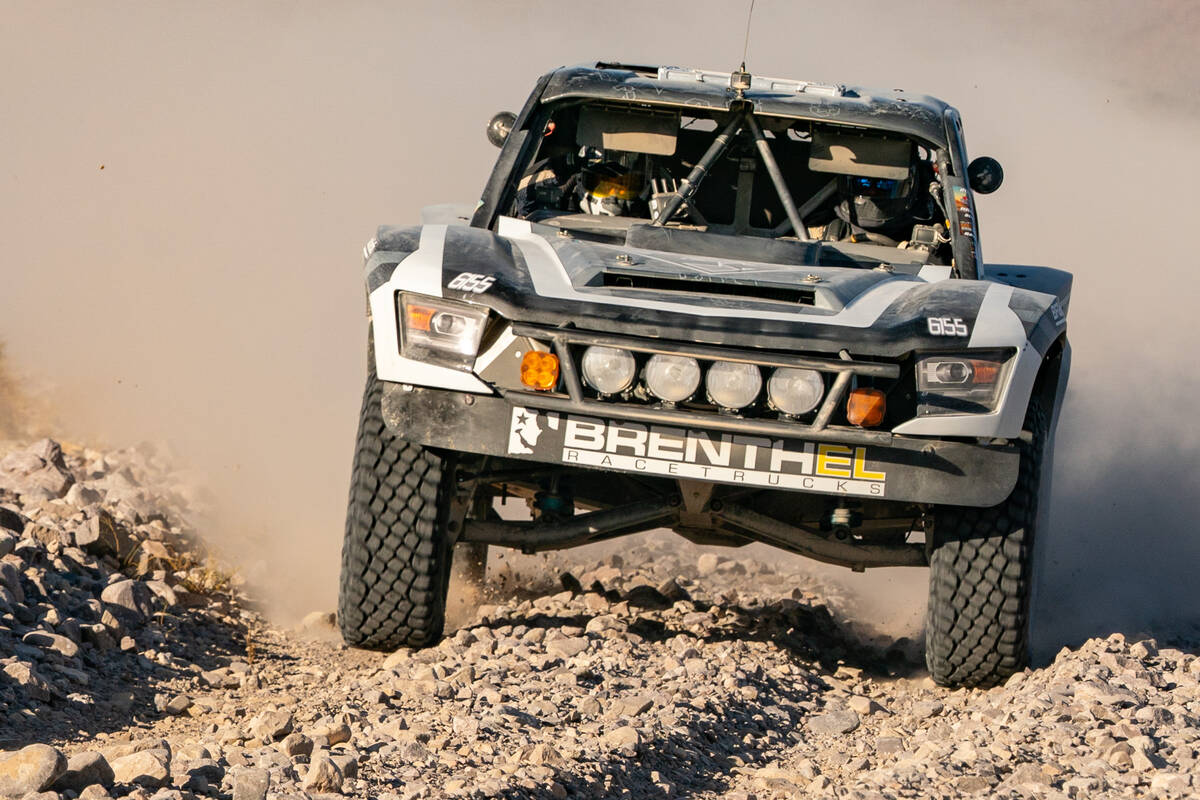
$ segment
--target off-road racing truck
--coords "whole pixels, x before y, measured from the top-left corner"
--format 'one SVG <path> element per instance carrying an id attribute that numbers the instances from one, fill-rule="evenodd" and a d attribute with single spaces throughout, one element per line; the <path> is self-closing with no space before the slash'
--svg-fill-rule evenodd
<path id="1" fill-rule="evenodd" d="M 368 375 L 355 454 L 343 553 L 338 619 L 346 642 L 371 649 L 430 646 L 441 637 L 452 557 L 480 574 L 490 545 L 537 551 L 570 547 L 656 528 L 669 528 L 693 542 L 736 546 L 756 541 L 848 568 L 929 566 L 926 662 L 936 682 L 953 686 L 993 685 L 1025 664 L 1034 537 L 1043 535 L 1053 433 L 1070 363 L 1064 327 L 1072 276 L 1056 269 L 983 263 L 973 193 L 994 191 L 1003 175 L 994 159 L 968 160 L 959 113 L 936 98 L 906 93 L 678 68 L 599 63 L 555 70 L 540 79 L 520 113 L 494 116 L 487 132 L 501 152 L 476 208 L 430 207 L 419 227 L 382 227 L 364 249 L 370 324 Z M 493 501 L 508 494 L 527 498 L 531 520 L 502 520 Z"/>

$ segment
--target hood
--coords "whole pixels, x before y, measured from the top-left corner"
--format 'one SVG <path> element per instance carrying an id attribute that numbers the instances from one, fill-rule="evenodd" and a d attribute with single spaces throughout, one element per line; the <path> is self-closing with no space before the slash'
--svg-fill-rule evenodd
<path id="1" fill-rule="evenodd" d="M 1034 345 L 1042 352 L 1062 329 L 1056 297 L 988 281 L 948 280 L 948 267 L 924 267 L 917 275 L 858 267 L 818 267 L 669 252 L 582 240 L 518 220 L 503 220 L 498 232 L 456 225 L 445 228 L 440 255 L 442 295 L 490 307 L 510 321 L 732 346 L 835 354 L 843 347 L 860 356 L 898 357 L 914 350 L 943 350 L 979 346 L 1022 346 L 1038 331 Z M 370 291 L 387 282 L 409 252 L 422 246 L 422 228 L 381 228 L 368 269 Z M 483 291 L 452 289 L 451 284 L 466 272 L 495 278 Z M 968 332 L 955 338 L 934 334 L 930 318 L 959 320 L 961 324 L 947 328 Z"/>

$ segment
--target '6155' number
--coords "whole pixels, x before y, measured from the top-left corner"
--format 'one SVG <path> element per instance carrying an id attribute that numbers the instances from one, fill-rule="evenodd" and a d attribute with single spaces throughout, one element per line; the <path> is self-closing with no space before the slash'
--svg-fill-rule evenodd
<path id="1" fill-rule="evenodd" d="M 447 284 L 447 288 L 466 292 L 479 294 L 485 292 L 491 287 L 495 280 L 494 276 L 464 272 L 459 274 Z"/>
<path id="2" fill-rule="evenodd" d="M 940 317 L 931 317 L 927 318 L 928 330 L 931 335 L 942 336 L 957 336 L 964 337 L 968 336 L 968 327 L 962 318 Z"/>

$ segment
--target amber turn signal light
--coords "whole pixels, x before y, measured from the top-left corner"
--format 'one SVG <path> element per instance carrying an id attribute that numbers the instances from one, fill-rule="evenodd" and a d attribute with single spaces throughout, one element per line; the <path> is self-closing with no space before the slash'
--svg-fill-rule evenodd
<path id="1" fill-rule="evenodd" d="M 558 357 L 552 353 L 530 350 L 525 353 L 522 359 L 520 369 L 520 378 L 523 385 L 538 391 L 549 391 L 554 389 L 557 384 L 559 372 L 559 364 Z"/>
<path id="2" fill-rule="evenodd" d="M 850 424 L 861 427 L 872 427 L 880 425 L 884 418 L 886 407 L 885 395 L 881 390 L 870 388 L 858 388 L 851 391 L 847 404 L 847 417 Z"/>

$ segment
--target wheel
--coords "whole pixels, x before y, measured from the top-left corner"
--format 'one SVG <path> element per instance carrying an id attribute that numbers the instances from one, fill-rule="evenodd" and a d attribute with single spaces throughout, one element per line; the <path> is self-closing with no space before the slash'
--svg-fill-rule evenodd
<path id="1" fill-rule="evenodd" d="M 1022 439 L 1018 480 L 1012 492 L 1003 502 L 991 508 L 939 507 L 934 512 L 926 632 L 926 662 L 934 682 L 948 687 L 985 687 L 996 685 L 1026 665 L 1028 657 L 1028 635 L 1033 546 L 1047 424 L 1047 414 L 1036 397 L 1031 401 L 1024 425 L 1028 440 Z"/>
<path id="2" fill-rule="evenodd" d="M 371 649 L 392 650 L 402 646 L 423 647 L 436 644 L 443 632 L 451 559 L 451 542 L 446 526 L 453 489 L 454 466 L 446 456 L 391 435 L 386 428 L 381 413 L 382 386 L 371 365 L 365 389 L 352 472 L 341 567 L 338 619 L 342 635 L 347 644 Z"/>

